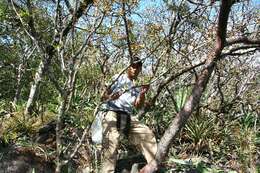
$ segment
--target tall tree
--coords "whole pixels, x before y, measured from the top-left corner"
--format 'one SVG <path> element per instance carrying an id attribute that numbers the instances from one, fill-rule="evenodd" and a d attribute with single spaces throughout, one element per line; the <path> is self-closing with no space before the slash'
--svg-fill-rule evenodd
<path id="1" fill-rule="evenodd" d="M 11 0 L 11 4 L 13 9 L 18 17 L 20 21 L 23 26 L 23 28 L 27 34 L 32 40 L 37 45 L 38 49 L 43 55 L 42 61 L 40 63 L 37 71 L 34 78 L 34 81 L 31 87 L 29 96 L 25 110 L 24 114 L 27 115 L 29 111 L 30 110 L 35 97 L 35 94 L 43 77 L 47 71 L 51 61 L 55 53 L 56 48 L 60 43 L 60 41 L 66 39 L 71 30 L 75 24 L 83 14 L 85 11 L 93 1 L 89 0 L 86 0 L 82 2 L 81 1 L 79 6 L 71 16 L 71 18 L 61 27 L 64 29 L 60 29 L 61 26 L 59 26 L 61 18 L 61 10 L 60 1 L 58 0 L 56 2 L 56 12 L 55 10 L 56 17 L 54 25 L 55 28 L 52 41 L 46 45 L 44 45 L 45 40 L 41 40 L 43 37 L 40 36 L 40 32 L 36 30 L 35 25 L 35 21 L 33 13 L 33 6 L 31 1 L 29 0 L 26 3 L 26 7 L 28 11 L 29 18 L 27 23 L 23 20 L 16 8 L 17 4 L 15 4 L 13 0 Z"/>
<path id="2" fill-rule="evenodd" d="M 208 57 L 205 63 L 205 66 L 201 73 L 196 80 L 191 94 L 187 100 L 183 107 L 173 120 L 161 139 L 159 145 L 158 151 L 156 157 L 157 164 L 162 162 L 166 156 L 173 140 L 181 129 L 186 123 L 188 119 L 191 115 L 194 109 L 199 105 L 201 97 L 208 83 L 208 81 L 218 60 L 220 60 L 222 56 L 222 52 L 225 46 L 228 45 L 226 39 L 228 20 L 232 5 L 236 2 L 232 0 L 222 0 L 220 7 L 216 33 L 215 35 L 216 39 L 214 50 L 211 54 L 208 54 Z M 236 41 L 240 41 L 237 38 Z M 246 40 L 248 39 L 243 39 Z"/>

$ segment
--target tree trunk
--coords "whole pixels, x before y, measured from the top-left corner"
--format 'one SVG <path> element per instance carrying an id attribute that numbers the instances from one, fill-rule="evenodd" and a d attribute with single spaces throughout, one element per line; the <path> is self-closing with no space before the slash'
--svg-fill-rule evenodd
<path id="1" fill-rule="evenodd" d="M 23 77 L 24 70 L 26 67 L 26 62 L 32 55 L 35 49 L 35 46 L 30 52 L 29 49 L 26 49 L 25 53 L 24 51 L 25 56 L 21 57 L 21 58 L 18 68 L 16 78 L 17 78 L 15 94 L 13 101 L 13 104 L 14 108 L 15 108 L 18 101 L 19 100 L 22 87 L 22 85 L 21 81 Z"/>
<path id="2" fill-rule="evenodd" d="M 226 31 L 228 18 L 233 2 L 232 0 L 222 0 L 218 21 L 215 49 L 213 55 L 209 55 L 207 60 L 205 69 L 201 73 L 198 78 L 193 88 L 192 93 L 189 97 L 184 106 L 176 116 L 162 137 L 158 146 L 158 150 L 156 156 L 156 164 L 160 164 L 163 161 L 167 154 L 171 143 L 181 129 L 186 123 L 188 119 L 193 111 L 199 104 L 201 96 L 207 85 L 209 79 L 215 66 L 216 60 L 220 58 L 221 53 L 225 43 L 226 35 Z"/>
<path id="3" fill-rule="evenodd" d="M 77 70 L 79 69 L 76 69 L 70 72 L 70 78 L 68 86 L 69 88 L 68 103 L 66 107 L 66 111 L 68 111 L 71 105 L 71 101 L 74 95 L 75 89 L 76 80 Z"/>
<path id="4" fill-rule="evenodd" d="M 31 111 L 32 105 L 34 101 L 35 94 L 44 75 L 50 63 L 52 57 L 52 53 L 50 57 L 50 55 L 47 56 L 45 63 L 43 60 L 41 61 L 37 71 L 35 75 L 33 85 L 32 83 L 29 96 L 24 113 L 24 115 L 26 115 Z"/>
<path id="5" fill-rule="evenodd" d="M 74 25 L 83 14 L 89 5 L 93 3 L 93 0 L 85 0 L 82 2 L 80 2 L 80 6 L 73 17 L 72 18 L 67 25 L 68 26 L 65 26 L 60 35 L 60 33 L 55 34 L 52 44 L 47 46 L 45 52 L 44 52 L 46 55 L 46 59 L 42 60 L 35 75 L 34 81 L 31 87 L 29 96 L 26 107 L 24 113 L 26 115 L 28 114 L 34 101 L 35 94 L 44 75 L 44 74 L 48 68 L 55 51 L 55 46 L 59 44 L 60 39 L 62 39 L 66 38 L 70 31 L 73 27 Z"/>
<path id="6" fill-rule="evenodd" d="M 57 151 L 56 158 L 56 166 L 55 173 L 60 173 L 62 165 L 61 160 L 62 145 L 60 131 L 61 131 L 61 127 L 62 119 L 61 119 L 63 116 L 65 112 L 65 110 L 67 103 L 68 95 L 66 90 L 63 95 L 61 93 L 60 96 L 60 104 L 58 112 L 57 120 L 56 125 L 56 153 Z"/>
<path id="7" fill-rule="evenodd" d="M 15 94 L 13 101 L 13 105 L 15 106 L 16 105 L 18 100 L 20 97 L 21 90 L 22 86 L 21 84 L 22 72 L 22 68 L 23 64 L 21 63 L 20 65 L 19 63 L 17 75 L 17 80 Z"/>

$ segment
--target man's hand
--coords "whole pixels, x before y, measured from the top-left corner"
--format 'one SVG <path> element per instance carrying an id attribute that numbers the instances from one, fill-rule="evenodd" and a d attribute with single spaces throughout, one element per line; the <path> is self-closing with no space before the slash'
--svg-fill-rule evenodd
<path id="1" fill-rule="evenodd" d="M 115 100 L 119 98 L 123 93 L 119 91 L 120 92 L 116 92 L 112 94 L 112 91 L 109 89 L 105 90 L 105 91 L 102 95 L 101 100 L 104 101 Z"/>
<path id="2" fill-rule="evenodd" d="M 115 100 L 119 98 L 122 94 L 121 92 L 116 92 L 110 95 L 110 100 Z"/>
<path id="3" fill-rule="evenodd" d="M 145 95 L 148 91 L 150 86 L 148 85 L 142 85 L 141 88 L 139 98 L 138 96 L 134 103 L 134 105 L 136 108 L 140 108 L 144 103 L 145 99 Z"/>
<path id="4" fill-rule="evenodd" d="M 150 85 L 142 85 L 141 88 L 140 94 L 144 94 L 148 92 Z"/>

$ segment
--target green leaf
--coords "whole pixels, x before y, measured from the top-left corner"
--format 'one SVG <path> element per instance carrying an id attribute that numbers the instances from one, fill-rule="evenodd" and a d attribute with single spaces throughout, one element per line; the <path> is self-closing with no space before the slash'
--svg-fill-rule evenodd
<path id="1" fill-rule="evenodd" d="M 22 11 L 21 13 L 20 11 L 20 16 L 23 17 L 28 17 L 30 15 L 28 11 Z"/>

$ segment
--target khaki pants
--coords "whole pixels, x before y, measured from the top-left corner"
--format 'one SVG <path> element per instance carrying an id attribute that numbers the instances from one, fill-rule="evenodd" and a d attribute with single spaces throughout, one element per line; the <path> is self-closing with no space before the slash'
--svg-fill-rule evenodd
<path id="1" fill-rule="evenodd" d="M 117 149 L 119 144 L 119 140 L 120 134 L 117 129 L 116 122 L 117 121 L 116 116 L 116 112 L 110 111 L 108 111 L 105 116 L 103 120 L 103 131 L 104 129 L 103 136 L 103 141 L 102 162 L 101 173 L 114 173 L 116 161 L 117 159 Z M 157 145 L 155 137 L 153 133 L 147 126 L 140 123 L 135 117 L 131 117 L 131 126 L 129 134 L 129 142 L 134 145 L 136 146 L 141 150 L 147 161 L 149 163 L 154 160 L 156 152 L 157 152 Z"/>

